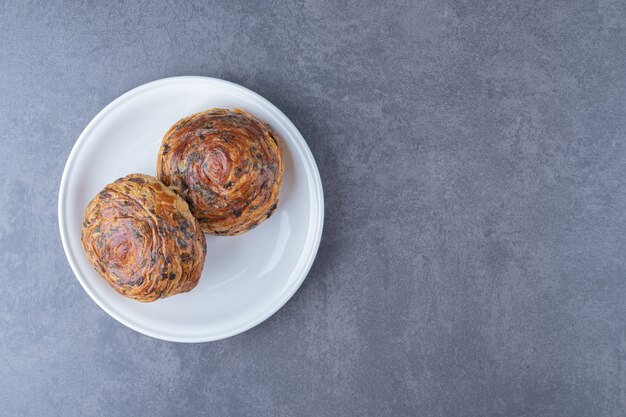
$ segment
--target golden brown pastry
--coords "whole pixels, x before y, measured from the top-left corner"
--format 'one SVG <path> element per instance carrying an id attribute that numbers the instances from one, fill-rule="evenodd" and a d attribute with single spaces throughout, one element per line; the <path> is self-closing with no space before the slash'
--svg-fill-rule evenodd
<path id="1" fill-rule="evenodd" d="M 281 150 L 278 138 L 268 125 L 243 110 L 211 109 L 184 118 L 172 126 L 164 136 L 157 160 L 157 175 L 162 182 L 176 188 L 189 204 L 192 213 L 197 218 L 205 232 L 217 235 L 236 235 L 249 230 L 271 216 L 276 207 L 284 168 Z"/>
<path id="2" fill-rule="evenodd" d="M 199 224 L 194 218 L 184 200 L 154 177 L 141 174 L 131 174 L 108 185 L 90 202 L 85 212 L 81 240 L 88 258 L 95 268 L 116 291 L 123 295 L 142 302 L 148 302 L 189 291 L 195 287 L 201 275 L 206 253 L 205 239 Z"/>

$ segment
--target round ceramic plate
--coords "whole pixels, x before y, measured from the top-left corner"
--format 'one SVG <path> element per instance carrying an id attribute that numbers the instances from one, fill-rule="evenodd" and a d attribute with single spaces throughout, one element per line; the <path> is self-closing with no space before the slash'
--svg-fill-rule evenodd
<path id="1" fill-rule="evenodd" d="M 161 339 L 182 342 L 205 342 L 229 337 L 247 330 L 267 319 L 287 302 L 304 280 L 314 260 L 321 238 L 323 222 L 323 193 L 319 174 L 313 156 L 300 133 L 284 114 L 268 101 L 252 91 L 227 81 L 203 77 L 173 77 L 152 82 L 129 91 L 105 107 L 88 125 L 78 139 L 67 161 L 61 182 L 58 208 L 60 231 L 64 248 L 71 267 L 82 286 L 95 302 L 110 315 L 123 324 L 144 334 Z M 202 276 L 196 288 L 187 293 L 145 304 L 123 297 L 114 291 L 93 268 L 84 254 L 80 240 L 83 213 L 90 200 L 107 184 L 129 173 L 155 174 L 156 156 L 163 136 L 170 126 L 187 115 L 214 107 L 243 109 L 270 124 L 281 135 L 285 164 L 284 176 L 277 209 L 273 216 L 251 231 L 235 237 L 206 236 L 207 254 Z"/>

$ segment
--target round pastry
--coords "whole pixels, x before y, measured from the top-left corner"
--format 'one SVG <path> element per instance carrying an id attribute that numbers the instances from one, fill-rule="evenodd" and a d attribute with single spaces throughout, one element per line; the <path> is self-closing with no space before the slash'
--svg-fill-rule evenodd
<path id="1" fill-rule="evenodd" d="M 211 109 L 184 118 L 171 127 L 164 136 L 157 160 L 157 175 L 162 182 L 173 187 L 186 199 L 192 212 L 206 233 L 217 235 L 236 235 L 249 230 L 271 216 L 276 207 L 284 168 L 281 150 L 278 138 L 268 125 L 243 110 Z"/>
<path id="2" fill-rule="evenodd" d="M 88 204 L 84 217 L 81 240 L 88 258 L 95 268 L 118 293 L 142 302 L 148 302 L 189 291 L 197 285 L 201 274 L 206 253 L 205 239 L 199 224 L 194 218 L 184 200 L 154 177 L 141 174 L 130 174 L 108 185 Z"/>

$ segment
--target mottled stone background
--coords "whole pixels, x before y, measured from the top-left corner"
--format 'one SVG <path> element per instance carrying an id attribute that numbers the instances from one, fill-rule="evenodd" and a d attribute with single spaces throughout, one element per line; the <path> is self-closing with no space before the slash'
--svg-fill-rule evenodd
<path id="1" fill-rule="evenodd" d="M 626 401 L 626 2 L 606 0 L 325 2 L 321 1 L 220 2 L 142 1 L 27 2 L 0 0 L 0 285 L 0 416 L 622 416 Z M 80 287 L 66 260 L 59 238 L 56 207 L 61 172 L 74 141 L 91 118 L 112 99 L 144 82 L 175 75 L 204 75 L 228 79 L 257 91 L 282 109 L 302 132 L 318 162 L 325 189 L 326 223 L 319 255 L 304 285 L 279 313 L 247 333 L 216 343 L 187 345 L 158 341 L 129 330 L 105 314 Z"/>

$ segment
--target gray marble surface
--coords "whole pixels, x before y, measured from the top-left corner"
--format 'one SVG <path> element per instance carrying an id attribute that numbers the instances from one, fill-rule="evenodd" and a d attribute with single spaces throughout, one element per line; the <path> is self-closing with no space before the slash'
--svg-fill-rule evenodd
<path id="1" fill-rule="evenodd" d="M 325 2 L 312 1 L 222 2 L 26 2 L 0 0 L 0 133 L 2 177 L 0 181 L 0 416 L 621 416 L 626 407 L 626 2 L 609 0 Z M 325 189 L 326 223 L 319 255 L 305 283 L 290 302 L 269 320 L 242 335 L 209 344 L 183 345 L 156 340 L 127 329 L 100 310 L 79 285 L 66 261 L 58 232 L 56 205 L 61 172 L 73 143 L 90 119 L 113 98 L 142 83 L 173 75 L 205 75 L 231 80 L 257 91 L 282 109 L 302 132 L 317 159 Z"/>

